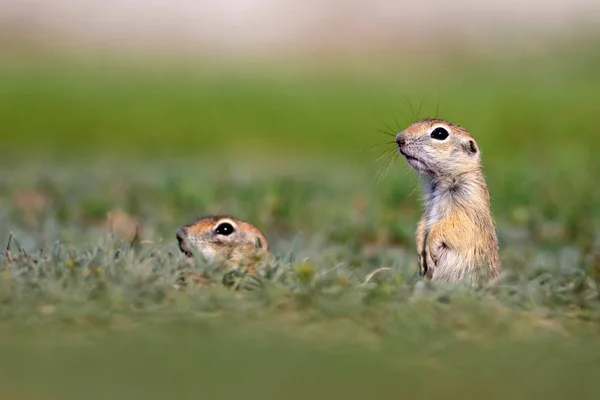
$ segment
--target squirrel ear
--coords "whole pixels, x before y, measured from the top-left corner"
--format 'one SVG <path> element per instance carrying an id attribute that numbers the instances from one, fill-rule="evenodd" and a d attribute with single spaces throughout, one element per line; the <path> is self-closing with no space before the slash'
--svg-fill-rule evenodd
<path id="1" fill-rule="evenodd" d="M 478 151 L 477 146 L 474 140 L 469 140 L 465 146 L 468 153 L 469 152 L 471 154 L 476 154 Z"/>

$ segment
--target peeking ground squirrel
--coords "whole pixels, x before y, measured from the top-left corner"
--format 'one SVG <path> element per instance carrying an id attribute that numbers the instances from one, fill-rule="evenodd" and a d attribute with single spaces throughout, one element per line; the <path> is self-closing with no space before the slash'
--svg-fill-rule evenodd
<path id="1" fill-rule="evenodd" d="M 421 276 L 440 282 L 456 282 L 465 280 L 473 285 L 486 276 L 494 280 L 498 279 L 500 272 L 500 263 L 496 230 L 491 212 L 490 195 L 481 168 L 481 156 L 477 143 L 470 133 L 459 126 L 440 119 L 428 119 L 415 122 L 395 137 L 400 152 L 411 166 L 419 173 L 424 185 L 424 213 L 416 228 L 416 245 Z"/>
<path id="2" fill-rule="evenodd" d="M 219 263 L 226 267 L 226 272 L 240 272 L 244 274 L 255 275 L 257 271 L 264 263 L 265 258 L 269 256 L 269 245 L 264 235 L 256 227 L 249 223 L 226 215 L 204 216 L 191 224 L 182 226 L 176 231 L 176 235 L 180 250 L 188 257 L 193 257 L 195 250 L 208 263 Z M 190 272 L 193 281 L 198 284 L 207 283 L 204 278 Z"/>

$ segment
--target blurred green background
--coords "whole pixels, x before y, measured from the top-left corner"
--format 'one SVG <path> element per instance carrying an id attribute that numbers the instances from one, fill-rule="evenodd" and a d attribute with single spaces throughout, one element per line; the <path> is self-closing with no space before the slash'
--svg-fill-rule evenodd
<path id="1" fill-rule="evenodd" d="M 386 140 L 377 130 L 400 130 L 416 119 L 438 115 L 467 127 L 480 141 L 491 169 L 497 165 L 528 161 L 534 170 L 537 164 L 560 161 L 592 161 L 595 148 L 592 116 L 598 107 L 597 93 L 600 78 L 597 66 L 600 59 L 596 40 L 573 49 L 550 49 L 542 55 L 504 54 L 480 56 L 475 52 L 405 59 L 391 56 L 373 59 L 296 64 L 281 62 L 217 62 L 200 59 L 175 62 L 148 60 L 123 61 L 88 58 L 74 60 L 66 57 L 23 59 L 7 57 L 0 71 L 1 86 L 2 154 L 6 161 L 38 157 L 75 158 L 115 156 L 123 158 L 198 158 L 224 153 L 232 157 L 259 158 L 255 155 L 283 158 L 312 155 L 358 162 L 373 161 L 378 155 L 369 150 Z"/>
<path id="2" fill-rule="evenodd" d="M 303 43 L 282 34 L 287 28 L 265 10 L 225 1 L 236 15 L 263 17 L 264 22 L 235 31 L 229 18 L 222 25 L 240 36 L 233 40 L 211 25 L 197 37 L 189 26 L 202 26 L 200 12 L 170 23 L 188 26 L 180 42 L 149 50 L 133 40 L 147 34 L 147 42 L 160 41 L 164 19 L 107 9 L 92 19 L 65 6 L 22 13 L 0 4 L 0 153 L 0 243 L 4 243 L 0 268 L 0 395 L 4 398 L 200 398 L 395 398 L 406 395 L 415 398 L 593 398 L 598 393 L 600 314 L 600 163 L 595 116 L 600 109 L 600 35 L 577 21 L 566 33 L 551 25 L 550 4 L 525 31 L 514 12 L 499 31 L 482 31 L 481 20 L 502 14 L 493 10 L 483 16 L 466 4 L 453 18 L 441 12 L 424 21 L 390 5 L 388 22 L 364 13 L 364 22 L 341 12 L 333 31 L 302 26 L 299 10 L 289 12 Z M 499 235 L 506 279 L 499 286 L 478 291 L 429 291 L 420 297 L 415 294 L 414 228 L 421 211 L 417 176 L 396 153 L 392 135 L 419 118 L 438 116 L 467 128 L 479 142 Z M 231 213 L 262 228 L 288 278 L 271 282 L 259 293 L 235 293 L 217 285 L 203 291 L 172 293 L 169 289 L 183 260 L 174 240 L 176 227 L 209 213 Z M 476 35 L 442 23 L 460 17 L 472 22 Z M 281 40 L 253 47 L 262 27 Z M 125 32 L 110 24 L 99 30 L 101 16 L 134 28 Z M 307 21 L 322 20 L 333 11 L 309 10 Z M 367 285 L 364 277 L 379 267 L 392 267 Z M 140 237 L 132 237 L 132 226 L 141 226 Z M 94 46 L 104 38 L 114 47 Z M 173 17 L 175 5 L 163 11 Z"/>

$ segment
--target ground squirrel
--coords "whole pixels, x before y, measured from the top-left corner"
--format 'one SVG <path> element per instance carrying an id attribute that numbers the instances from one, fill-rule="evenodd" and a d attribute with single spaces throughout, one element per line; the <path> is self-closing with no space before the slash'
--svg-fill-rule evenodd
<path id="1" fill-rule="evenodd" d="M 478 146 L 471 134 L 461 127 L 441 119 L 426 119 L 414 123 L 403 131 L 398 133 L 395 138 L 400 152 L 411 166 L 419 173 L 424 185 L 425 196 L 424 213 L 418 224 L 416 232 L 416 244 L 421 275 L 436 281 L 447 282 L 466 281 L 474 285 L 486 276 L 494 281 L 499 277 L 500 267 L 497 236 L 491 211 L 490 196 L 481 168 L 481 158 Z"/>
<path id="2" fill-rule="evenodd" d="M 266 257 L 269 253 L 269 245 L 264 235 L 256 227 L 249 223 L 227 215 L 204 216 L 193 223 L 181 227 L 176 231 L 176 235 L 180 250 L 190 258 L 197 250 L 205 262 L 218 263 L 225 266 L 228 272 L 237 271 L 252 275 L 256 274 L 258 268 L 262 266 Z M 202 283 L 202 278 L 192 274 L 196 283 Z"/>

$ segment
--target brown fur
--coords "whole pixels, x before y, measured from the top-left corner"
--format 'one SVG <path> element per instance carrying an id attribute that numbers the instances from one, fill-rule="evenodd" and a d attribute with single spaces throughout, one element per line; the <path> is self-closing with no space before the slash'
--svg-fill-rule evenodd
<path id="1" fill-rule="evenodd" d="M 421 176 L 425 190 L 424 213 L 417 226 L 416 235 L 416 245 L 421 275 L 436 281 L 450 282 L 467 281 L 472 284 L 479 282 L 486 275 L 493 280 L 499 279 L 500 263 L 495 226 L 491 212 L 490 197 L 481 168 L 480 151 L 472 135 L 460 126 L 438 119 L 429 119 L 416 122 L 401 132 L 396 137 L 400 153 L 404 155 L 408 162 Z M 429 136 L 433 129 L 443 127 L 449 134 L 448 138 L 440 141 Z"/>

